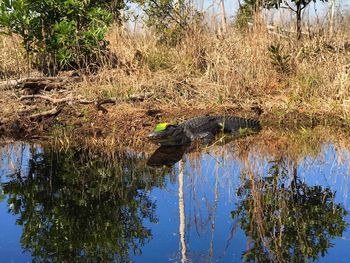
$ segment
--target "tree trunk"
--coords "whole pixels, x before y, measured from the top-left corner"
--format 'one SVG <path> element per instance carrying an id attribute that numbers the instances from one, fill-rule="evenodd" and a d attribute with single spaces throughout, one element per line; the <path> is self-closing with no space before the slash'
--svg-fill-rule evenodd
<path id="1" fill-rule="evenodd" d="M 334 32 L 334 22 L 335 6 L 335 0 L 331 0 L 329 3 L 330 8 L 329 15 L 329 34 L 332 36 Z"/>
<path id="2" fill-rule="evenodd" d="M 302 9 L 301 5 L 297 5 L 296 16 L 297 14 L 297 29 L 296 27 L 297 34 L 297 38 L 299 41 L 302 37 Z"/>
<path id="3" fill-rule="evenodd" d="M 220 4 L 221 10 L 221 15 L 222 29 L 223 33 L 226 33 L 227 31 L 227 24 L 225 12 L 224 0 L 221 0 Z"/>

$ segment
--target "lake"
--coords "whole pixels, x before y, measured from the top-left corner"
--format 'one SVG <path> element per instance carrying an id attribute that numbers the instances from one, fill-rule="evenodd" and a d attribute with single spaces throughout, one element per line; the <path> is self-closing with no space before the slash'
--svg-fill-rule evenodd
<path id="1" fill-rule="evenodd" d="M 2 143 L 0 147 L 0 246 L 1 262 L 245 262 L 347 262 L 350 257 L 349 203 L 349 150 L 346 145 L 328 141 L 320 141 L 316 144 L 305 139 L 301 145 L 296 142 L 288 143 L 280 140 L 264 141 L 252 136 L 232 143 L 204 148 L 200 151 L 181 148 L 158 149 L 153 155 L 128 151 L 111 153 L 78 147 L 60 150 L 48 145 L 22 142 Z"/>

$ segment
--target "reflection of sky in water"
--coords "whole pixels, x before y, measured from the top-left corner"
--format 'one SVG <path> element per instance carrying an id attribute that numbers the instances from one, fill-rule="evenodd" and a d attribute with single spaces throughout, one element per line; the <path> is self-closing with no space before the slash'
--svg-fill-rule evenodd
<path id="1" fill-rule="evenodd" d="M 0 246 L 1 262 L 31 262 L 30 253 L 22 253 L 22 251 L 20 243 L 20 239 L 22 231 L 22 227 L 16 225 L 16 217 L 6 212 L 8 211 L 7 200 L 2 201 L 4 202 L 0 202 Z"/>
<path id="2" fill-rule="evenodd" d="M 7 198 L 0 203 L 0 249 L 1 261 L 4 260 L 4 262 L 31 262 L 30 253 L 23 253 L 20 243 L 20 239 L 22 232 L 22 227 L 16 225 L 16 217 L 8 213 L 8 209 Z M 28 159 L 31 155 L 29 149 L 26 145 L 16 144 L 10 147 L 8 151 L 0 153 L 0 182 L 5 182 L 9 180 L 8 176 L 17 171 L 16 167 L 21 167 L 21 175 L 26 174 L 28 166 Z M 20 152 L 23 152 L 23 155 L 19 156 L 15 154 L 14 148 L 21 149 Z"/>
<path id="3" fill-rule="evenodd" d="M 237 161 L 224 160 L 223 155 L 203 154 L 199 160 L 193 161 L 186 158 L 184 178 L 185 234 L 187 258 L 195 262 L 241 262 L 241 255 L 247 248 L 247 240 L 242 230 L 238 226 L 237 222 L 231 218 L 231 211 L 235 209 L 235 204 L 238 200 L 235 191 L 239 183 L 239 177 L 241 169 L 245 169 L 243 164 Z M 172 183 L 168 177 L 165 189 L 154 188 L 150 193 L 151 199 L 156 202 L 156 214 L 158 218 L 158 224 L 144 222 L 152 231 L 153 239 L 142 248 L 142 256 L 132 257 L 135 262 L 180 262 L 181 254 L 181 247 L 179 229 L 179 164 L 175 166 L 177 183 Z M 317 158 L 307 157 L 300 161 L 297 169 L 301 180 L 306 182 L 308 186 L 317 185 L 327 187 L 336 192 L 336 202 L 342 203 L 349 210 L 350 204 L 348 196 L 349 178 L 349 153 L 345 151 L 340 153 L 331 145 L 324 145 L 322 154 Z M 0 203 L 0 252 L 3 262 L 20 262 L 31 261 L 28 253 L 23 254 L 20 245 L 21 227 L 16 226 L 16 216 L 9 214 L 6 200 Z M 338 238 L 332 241 L 335 247 L 329 249 L 326 257 L 321 258 L 320 262 L 346 262 L 350 255 L 350 240 Z M 22 168 L 22 177 L 27 170 L 28 158 L 31 154 L 28 147 L 24 147 L 22 160 L 12 153 L 8 156 L 1 155 L 0 171 L 1 181 L 5 182 L 10 168 L 16 166 L 8 160 L 15 160 Z M 259 160 L 260 164 L 256 165 L 256 170 L 268 171 L 268 164 L 267 160 Z M 345 238 L 350 239 L 350 229 L 343 234 Z M 260 159 L 250 158 L 250 161 Z M 349 215 L 346 221 L 350 222 Z"/>

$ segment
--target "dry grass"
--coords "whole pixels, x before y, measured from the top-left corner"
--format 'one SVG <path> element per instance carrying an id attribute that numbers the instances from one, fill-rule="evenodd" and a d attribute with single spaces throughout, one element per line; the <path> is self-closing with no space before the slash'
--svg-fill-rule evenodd
<path id="1" fill-rule="evenodd" d="M 153 98 L 156 102 L 179 106 L 185 104 L 189 105 L 239 103 L 256 101 L 262 103 L 267 107 L 273 107 L 277 104 L 295 109 L 309 107 L 323 108 L 326 104 L 330 111 L 336 105 L 342 105 L 344 101 L 349 100 L 350 80 L 349 76 L 350 58 L 349 36 L 344 33 L 331 39 L 322 36 L 305 39 L 301 44 L 291 37 L 282 37 L 269 34 L 263 30 L 243 34 L 231 29 L 226 36 L 218 36 L 211 32 L 203 32 L 193 33 L 183 39 L 181 43 L 174 47 L 170 47 L 159 44 L 156 37 L 152 35 L 135 35 L 113 29 L 108 36 L 111 51 L 116 54 L 119 60 L 119 67 L 113 70 L 107 65 L 96 76 L 88 76 L 85 83 L 78 88 L 81 93 L 89 97 L 102 97 L 117 96 L 121 98 L 127 98 L 130 94 L 146 92 L 154 92 Z M 24 58 L 24 53 L 19 47 L 19 39 L 12 37 L 2 37 L 0 48 L 1 72 L 3 78 L 21 75 L 28 70 L 27 63 Z M 280 72 L 273 62 L 268 47 L 278 44 L 282 47 L 281 55 L 290 55 L 290 60 L 286 63 L 291 72 Z"/>
<path id="2" fill-rule="evenodd" d="M 287 112 L 295 110 L 315 112 L 320 111 L 330 112 L 334 111 L 347 113 L 350 87 L 349 69 L 350 65 L 350 49 L 349 44 L 350 38 L 346 35 L 337 36 L 331 39 L 324 37 L 316 37 L 305 39 L 301 44 L 290 38 L 283 38 L 269 34 L 263 31 L 244 34 L 232 30 L 224 37 L 219 37 L 210 32 L 193 33 L 175 47 L 166 47 L 158 43 L 156 37 L 149 35 L 132 35 L 115 31 L 110 33 L 111 50 L 116 53 L 121 63 L 120 68 L 112 70 L 108 69 L 103 70 L 94 78 L 81 86 L 82 92 L 88 96 L 116 96 L 120 98 L 126 98 L 131 94 L 147 92 L 154 92 L 153 99 L 156 104 L 176 106 L 187 105 L 194 106 L 215 105 L 260 103 L 267 110 L 275 108 L 283 109 Z M 290 55 L 290 60 L 286 63 L 291 72 L 280 72 L 273 62 L 268 47 L 277 44 L 281 46 L 283 55 Z"/>
<path id="3" fill-rule="evenodd" d="M 0 34 L 0 79 L 4 79 L 19 78 L 29 72 L 28 67 L 29 63 L 25 60 L 24 51 L 21 46 L 21 41 L 19 37 L 13 35 L 11 36 L 5 36 Z"/>
<path id="4" fill-rule="evenodd" d="M 133 129 L 139 132 L 126 144 L 133 145 L 158 121 L 169 121 L 204 113 L 218 113 L 225 112 L 229 109 L 236 108 L 235 114 L 245 113 L 253 105 L 258 104 L 264 109 L 263 122 L 268 125 L 281 124 L 285 119 L 299 118 L 301 113 L 308 121 L 313 122 L 314 117 L 325 116 L 323 124 L 339 123 L 346 127 L 350 126 L 350 32 L 344 32 L 331 38 L 327 36 L 316 36 L 297 42 L 293 36 L 281 36 L 269 34 L 263 29 L 247 33 L 241 33 L 232 29 L 224 36 L 219 36 L 209 31 L 192 32 L 175 47 L 165 46 L 157 42 L 157 37 L 151 34 L 139 35 L 113 29 L 108 36 L 111 51 L 118 57 L 119 65 L 116 69 L 107 65 L 94 75 L 85 75 L 85 81 L 75 87 L 75 94 L 88 98 L 100 98 L 117 97 L 121 107 L 109 106 L 109 113 L 100 124 L 109 128 L 107 134 L 116 133 L 115 120 L 119 121 L 118 126 L 121 132 L 127 133 L 130 123 L 134 122 Z M 28 68 L 24 53 L 19 47 L 19 39 L 15 37 L 2 37 L 0 39 L 0 78 L 12 78 L 20 76 L 38 74 Z M 280 55 L 289 55 L 289 60 L 283 62 L 288 70 L 283 72 L 278 65 L 274 65 L 273 55 L 267 48 L 278 44 L 281 48 Z M 132 104 L 127 101 L 131 94 L 152 93 L 151 97 L 140 103 Z M 145 111 L 156 108 L 163 109 L 163 114 L 158 119 L 145 116 Z M 83 113 L 87 126 L 92 118 L 100 119 L 102 116 L 86 116 L 91 110 L 77 110 Z M 15 112 L 23 108 L 13 100 L 11 112 Z M 120 114 L 122 107 L 130 108 Z M 123 138 L 118 138 L 117 142 L 124 143 Z M 62 116 L 60 122 L 66 122 Z M 6 99 L 9 105 L 11 100 Z M 131 107 L 137 108 L 134 112 Z"/>

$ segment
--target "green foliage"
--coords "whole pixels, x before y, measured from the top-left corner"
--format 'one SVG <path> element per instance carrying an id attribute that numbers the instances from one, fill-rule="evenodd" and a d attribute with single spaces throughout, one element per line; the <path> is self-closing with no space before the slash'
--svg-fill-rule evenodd
<path id="1" fill-rule="evenodd" d="M 253 129 L 249 128 L 239 128 L 238 132 L 240 136 L 243 136 L 251 134 L 255 132 Z"/>
<path id="2" fill-rule="evenodd" d="M 313 2 L 316 3 L 317 0 L 291 0 L 290 2 L 297 7 L 300 6 L 302 10 L 303 9 L 306 8 L 309 4 Z M 265 0 L 264 3 L 265 7 L 270 8 L 277 8 L 277 9 L 281 7 L 281 3 L 282 4 L 285 2 L 282 0 Z M 328 0 L 320 0 L 318 1 L 324 2 L 328 2 Z M 294 7 L 290 6 L 289 7 L 290 9 L 294 11 L 296 9 L 291 9 Z"/>
<path id="3" fill-rule="evenodd" d="M 309 99 L 310 99 L 314 97 L 317 97 L 317 92 L 322 84 L 322 79 L 318 74 L 318 72 L 314 71 L 315 72 L 312 71 L 308 72 L 304 72 L 299 75 L 298 76 L 297 81 L 299 85 L 299 90 L 300 96 L 304 99 L 302 100 Z"/>
<path id="4" fill-rule="evenodd" d="M 290 61 L 290 55 L 284 54 L 282 53 L 282 49 L 279 43 L 276 45 L 271 45 L 268 49 L 268 50 L 270 53 L 271 62 L 276 68 L 280 73 L 289 73 L 291 68 L 289 63 Z"/>
<path id="5" fill-rule="evenodd" d="M 236 14 L 234 22 L 235 29 L 236 28 L 242 31 L 247 31 L 249 27 L 248 23 L 253 23 L 253 19 L 256 1 L 254 0 L 245 0 L 239 7 Z"/>
<path id="6" fill-rule="evenodd" d="M 79 149 L 72 149 L 65 152 L 59 152 L 48 149 L 44 149 L 35 153 L 29 163 L 28 174 L 24 180 L 20 177 L 15 176 L 8 182 L 3 184 L 3 190 L 8 199 L 10 211 L 18 216 L 17 224 L 23 227 L 21 242 L 23 248 L 31 253 L 33 257 L 33 262 L 130 262 L 130 255 L 141 253 L 141 249 L 152 237 L 151 231 L 143 225 L 144 220 L 156 224 L 155 204 L 148 196 L 149 191 L 154 187 L 162 187 L 164 183 L 164 175 L 161 171 L 148 168 L 144 160 L 129 155 L 125 156 L 115 154 L 115 158 L 108 158 L 98 153 L 85 152 Z"/>
<path id="7" fill-rule="evenodd" d="M 258 177 L 253 181 L 249 177 L 243 178 L 243 183 L 239 190 L 238 195 L 242 201 L 237 205 L 237 209 L 232 212 L 232 217 L 239 218 L 240 227 L 252 241 L 252 246 L 242 255 L 247 262 L 307 262 L 311 260 L 315 261 L 326 254 L 328 249 L 333 246 L 331 239 L 342 236 L 348 225 L 345 219 L 347 212 L 340 204 L 335 203 L 335 194 L 330 189 L 319 186 L 309 186 L 298 178 L 296 165 L 293 166 L 292 177 L 288 169 L 290 163 L 282 158 L 272 162 L 267 177 Z"/>
<path id="8" fill-rule="evenodd" d="M 32 59 L 35 66 L 47 73 L 54 73 L 59 70 L 70 69 L 81 67 L 86 67 L 96 62 L 100 53 L 106 51 L 108 43 L 104 38 L 112 21 L 112 16 L 115 10 L 111 9 L 110 1 L 104 0 L 88 0 L 84 1 L 76 0 L 64 0 L 60 1 L 50 0 L 4 0 L 0 2 L 0 26 L 6 29 L 8 33 L 13 33 L 18 34 L 22 37 L 24 47 Z M 115 9 L 123 8 L 123 1 L 118 0 Z"/>
<path id="9" fill-rule="evenodd" d="M 296 14 L 297 26 L 297 40 L 301 39 L 302 31 L 301 25 L 302 17 L 302 13 L 305 8 L 312 2 L 316 3 L 316 0 L 291 0 L 287 2 L 283 0 L 266 0 L 262 3 L 264 7 L 270 9 L 270 8 L 274 8 L 278 9 L 282 7 L 287 8 L 294 12 Z M 328 0 L 318 0 L 321 2 L 328 2 Z"/>
<path id="10" fill-rule="evenodd" d="M 146 65 L 147 63 L 149 69 L 153 72 L 164 69 L 167 69 L 171 67 L 171 54 L 167 51 L 169 50 L 159 49 L 157 50 L 151 51 L 146 57 Z"/>
<path id="11" fill-rule="evenodd" d="M 173 0 L 136 0 L 146 15 L 145 22 L 148 27 L 152 28 L 159 37 L 161 42 L 165 42 L 173 44 L 173 42 L 177 42 L 181 38 L 182 30 L 185 26 L 185 21 L 180 16 L 179 10 L 177 10 L 174 6 Z"/>
<path id="12" fill-rule="evenodd" d="M 5 199 L 5 195 L 3 189 L 0 189 L 0 202 L 1 202 Z"/>
<path id="13" fill-rule="evenodd" d="M 189 29 L 189 24 L 194 23 L 200 23 L 202 20 L 202 14 L 194 9 L 191 5 L 181 0 L 177 2 L 177 4 L 175 7 L 175 1 L 171 0 L 135 0 L 134 2 L 138 4 L 141 9 L 143 10 L 146 15 L 145 20 L 146 25 L 150 28 L 152 28 L 159 38 L 159 43 L 164 43 L 168 45 L 173 46 L 179 43 Z"/>

